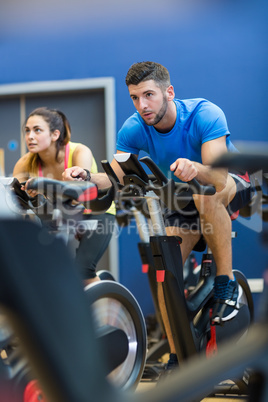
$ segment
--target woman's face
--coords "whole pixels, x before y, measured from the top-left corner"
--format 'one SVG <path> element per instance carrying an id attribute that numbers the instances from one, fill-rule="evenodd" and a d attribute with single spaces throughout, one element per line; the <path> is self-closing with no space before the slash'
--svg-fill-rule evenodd
<path id="1" fill-rule="evenodd" d="M 52 135 L 48 123 L 41 116 L 36 115 L 29 117 L 26 123 L 25 130 L 25 138 L 27 146 L 29 151 L 33 153 L 38 153 L 47 150 L 50 146 L 52 142 Z"/>

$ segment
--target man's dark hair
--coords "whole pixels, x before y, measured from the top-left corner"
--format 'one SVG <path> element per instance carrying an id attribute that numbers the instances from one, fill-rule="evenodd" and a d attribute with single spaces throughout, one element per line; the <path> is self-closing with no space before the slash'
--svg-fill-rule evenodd
<path id="1" fill-rule="evenodd" d="M 143 81 L 154 80 L 157 86 L 158 86 L 162 89 L 166 89 L 170 84 L 170 76 L 168 71 L 165 67 L 160 64 L 153 62 L 148 61 L 144 62 L 139 62 L 131 66 L 127 73 L 125 81 L 127 86 L 132 85 L 137 85 Z"/>

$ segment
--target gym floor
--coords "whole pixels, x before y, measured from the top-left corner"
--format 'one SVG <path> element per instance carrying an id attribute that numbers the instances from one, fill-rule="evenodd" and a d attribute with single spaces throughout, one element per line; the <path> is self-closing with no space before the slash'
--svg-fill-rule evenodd
<path id="1" fill-rule="evenodd" d="M 200 402 L 234 402 L 244 402 L 248 401 L 247 396 L 233 394 L 227 396 L 219 395 L 219 397 L 207 397 L 201 400 Z M 157 380 L 152 380 L 144 379 L 142 378 L 136 390 L 137 393 L 141 393 L 151 391 L 149 390 L 153 388 L 158 385 L 157 384 Z M 231 387 L 232 385 L 236 385 L 231 381 L 227 379 L 224 383 Z M 166 362 L 168 358 L 168 354 L 165 354 L 162 359 L 163 363 L 165 363 Z"/>
<path id="2" fill-rule="evenodd" d="M 223 397 L 225 396 L 213 397 L 208 397 L 201 400 L 200 402 L 244 402 L 248 401 L 247 397 L 243 397 L 239 395 L 231 395 L 233 396 L 229 396 Z M 137 388 L 136 392 L 138 393 L 147 392 L 151 389 L 156 386 L 157 382 L 155 381 L 149 381 L 151 382 L 141 380 L 141 381 Z"/>

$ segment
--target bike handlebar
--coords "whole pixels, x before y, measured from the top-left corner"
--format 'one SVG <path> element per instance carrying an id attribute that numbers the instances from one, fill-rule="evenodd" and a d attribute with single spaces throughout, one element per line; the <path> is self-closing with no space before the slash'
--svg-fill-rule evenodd
<path id="1" fill-rule="evenodd" d="M 94 212 L 104 212 L 108 210 L 114 198 L 114 191 L 113 187 L 99 191 L 96 185 L 90 182 L 80 181 L 61 181 L 52 179 L 45 177 L 38 178 L 34 178 L 28 181 L 27 185 L 27 189 L 37 191 L 41 193 L 34 197 L 29 197 L 26 192 L 21 190 L 21 183 L 19 183 L 17 179 L 14 179 L 14 183 L 13 187 L 17 197 L 22 198 L 25 206 L 32 209 L 40 207 L 36 200 L 42 198 L 42 205 L 49 200 L 53 205 L 56 204 L 57 200 L 62 200 L 58 204 L 58 208 L 62 205 L 71 205 L 75 208 L 72 204 L 73 201 L 83 204 L 86 209 L 90 209 Z"/>
<path id="2" fill-rule="evenodd" d="M 96 185 L 89 182 L 79 181 L 61 181 L 44 177 L 40 177 L 38 178 L 34 178 L 28 181 L 27 186 L 27 190 L 34 190 L 45 195 L 46 197 L 50 198 L 52 202 L 59 198 L 66 202 L 71 201 L 84 202 L 88 202 L 95 199 L 98 194 Z"/>
<path id="3" fill-rule="evenodd" d="M 214 195 L 216 192 L 216 190 L 214 186 L 202 185 L 195 179 L 195 178 L 188 182 L 189 183 L 196 189 L 193 192 L 193 194 L 212 195 Z"/>
<path id="4" fill-rule="evenodd" d="M 164 174 L 154 162 L 152 159 L 147 156 L 140 158 L 141 163 L 142 162 L 145 163 L 147 167 L 148 167 L 155 177 L 156 179 L 156 181 L 160 186 L 168 183 L 168 179 L 167 178 Z"/>
<path id="5" fill-rule="evenodd" d="M 193 194 L 211 195 L 215 194 L 216 190 L 213 186 L 203 186 L 195 179 L 188 183 L 182 182 L 176 182 L 172 179 L 168 179 L 150 157 L 146 156 L 139 161 L 135 155 L 130 153 L 128 154 L 116 154 L 115 158 L 126 175 L 122 178 L 126 187 L 121 189 L 121 193 L 126 197 L 137 197 L 144 196 L 146 192 L 152 190 L 164 203 L 169 209 L 185 208 L 191 200 Z M 149 168 L 153 175 L 147 175 L 140 163 L 141 161 Z"/>
<path id="6" fill-rule="evenodd" d="M 156 179 L 156 183 L 160 185 L 164 185 L 168 184 L 168 179 L 155 163 L 152 159 L 147 156 L 144 157 L 139 160 L 147 165 L 147 166 L 151 171 L 155 177 Z M 216 192 L 215 187 L 211 186 L 207 186 L 201 185 L 195 178 L 188 182 L 187 182 L 191 187 L 192 185 L 193 194 L 213 195 Z M 185 187 L 185 183 L 183 183 L 184 189 Z M 177 184 L 177 183 L 175 183 L 175 188 Z M 178 183 L 178 185 L 182 184 Z"/>
<path id="7" fill-rule="evenodd" d="M 264 150 L 260 149 L 254 152 L 232 153 L 226 153 L 217 158 L 211 166 L 216 168 L 223 167 L 237 169 L 242 169 L 246 171 L 251 174 L 261 170 L 268 172 L 268 154 L 264 151 L 268 151 L 267 146 Z"/>
<path id="8" fill-rule="evenodd" d="M 268 195 L 263 192 L 267 192 L 268 176 L 267 174 L 268 170 L 268 150 L 267 145 L 250 150 L 248 145 L 246 151 L 238 153 L 227 153 L 222 155 L 213 162 L 212 167 L 218 168 L 223 167 L 240 171 L 247 171 L 251 176 L 252 174 L 251 180 L 255 189 L 255 194 L 253 194 L 249 204 L 240 209 L 240 215 L 247 218 L 257 212 L 261 217 L 263 221 L 268 222 Z M 260 172 L 260 182 L 258 176 L 258 172 Z"/>

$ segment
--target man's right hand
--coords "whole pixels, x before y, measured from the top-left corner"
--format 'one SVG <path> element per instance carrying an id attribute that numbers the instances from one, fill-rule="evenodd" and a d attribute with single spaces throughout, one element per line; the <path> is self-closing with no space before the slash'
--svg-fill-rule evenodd
<path id="1" fill-rule="evenodd" d="M 195 163 L 185 158 L 179 158 L 170 166 L 170 170 L 174 172 L 174 175 L 184 182 L 187 182 L 191 180 L 197 176 L 198 172 Z"/>

